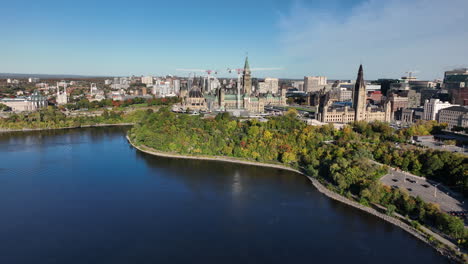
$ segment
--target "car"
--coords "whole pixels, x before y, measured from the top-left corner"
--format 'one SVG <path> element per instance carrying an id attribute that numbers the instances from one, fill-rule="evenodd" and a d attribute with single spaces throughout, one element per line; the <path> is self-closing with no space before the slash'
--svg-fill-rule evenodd
<path id="1" fill-rule="evenodd" d="M 412 188 L 407 188 L 407 190 L 411 192 L 412 190 Z"/>
<path id="2" fill-rule="evenodd" d="M 392 179 L 392 181 L 397 182 L 398 182 L 398 179 Z"/>

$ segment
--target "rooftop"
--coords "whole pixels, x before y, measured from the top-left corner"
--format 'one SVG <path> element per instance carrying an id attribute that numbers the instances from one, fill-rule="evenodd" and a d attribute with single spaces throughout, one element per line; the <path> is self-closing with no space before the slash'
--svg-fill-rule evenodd
<path id="1" fill-rule="evenodd" d="M 439 111 L 456 111 L 466 113 L 468 113 L 468 107 L 464 106 L 453 106 L 446 108 Z"/>

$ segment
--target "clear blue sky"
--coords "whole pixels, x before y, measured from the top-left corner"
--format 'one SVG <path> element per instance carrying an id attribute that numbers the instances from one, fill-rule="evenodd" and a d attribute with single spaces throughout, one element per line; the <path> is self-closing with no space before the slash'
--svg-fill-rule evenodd
<path id="1" fill-rule="evenodd" d="M 464 0 L 344 0 L 320 1 L 255 0 L 217 1 L 213 0 L 131 1 L 33 1 L 11 0 L 2 2 L 2 14 L 0 32 L 0 72 L 105 75 L 140 75 L 185 74 L 175 71 L 180 68 L 219 69 L 241 66 L 247 51 L 252 67 L 283 67 L 285 70 L 259 73 L 258 76 L 294 77 L 301 78 L 305 75 L 326 75 L 330 78 L 355 78 L 359 63 L 363 63 L 368 78 L 387 77 L 399 77 L 409 70 L 417 70 L 422 78 L 431 79 L 442 76 L 443 70 L 458 66 L 464 66 L 468 63 L 466 19 L 466 14 L 458 10 L 468 10 L 468 1 Z"/>

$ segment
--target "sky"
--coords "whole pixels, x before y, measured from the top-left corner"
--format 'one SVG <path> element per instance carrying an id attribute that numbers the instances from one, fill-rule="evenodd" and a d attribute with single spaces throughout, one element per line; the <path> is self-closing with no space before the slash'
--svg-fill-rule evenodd
<path id="1" fill-rule="evenodd" d="M 420 79 L 430 80 L 442 77 L 445 70 L 460 67 L 468 67 L 468 30 L 466 26 L 468 19 L 468 0 L 263 0 L 245 0 L 227 1 L 211 0 L 131 1 L 85 0 L 75 1 L 69 0 L 51 1 L 0 0 L 0 72 L 11 73 L 68 74 L 117 76 L 136 75 L 162 75 L 169 74 L 185 76 L 189 73 L 176 70 L 181 68 L 218 70 L 221 76 L 229 76 L 225 69 L 242 67 L 247 53 L 252 68 L 282 68 L 278 70 L 254 72 L 255 77 L 302 78 L 307 75 L 323 75 L 333 79 L 355 79 L 360 62 L 364 65 L 366 79 L 389 78 L 398 78 L 413 70 Z"/>

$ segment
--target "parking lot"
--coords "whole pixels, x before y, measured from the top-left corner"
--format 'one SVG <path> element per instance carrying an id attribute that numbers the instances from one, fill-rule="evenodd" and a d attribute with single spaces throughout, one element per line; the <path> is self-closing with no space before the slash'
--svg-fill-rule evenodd
<path id="1" fill-rule="evenodd" d="M 395 188 L 405 189 L 410 195 L 415 197 L 417 196 L 421 197 L 424 201 L 439 204 L 441 209 L 446 212 L 453 211 L 467 211 L 466 200 L 460 195 L 452 192 L 440 184 L 435 183 L 408 173 L 391 169 L 388 174 L 381 178 L 381 182 L 385 185 Z"/>
<path id="2" fill-rule="evenodd" d="M 442 143 L 434 141 L 420 141 L 422 142 L 417 142 L 417 144 L 430 148 L 437 150 L 454 152 L 463 154 L 468 155 L 468 148 L 464 148 L 456 146 L 450 145 L 446 145 Z"/>

